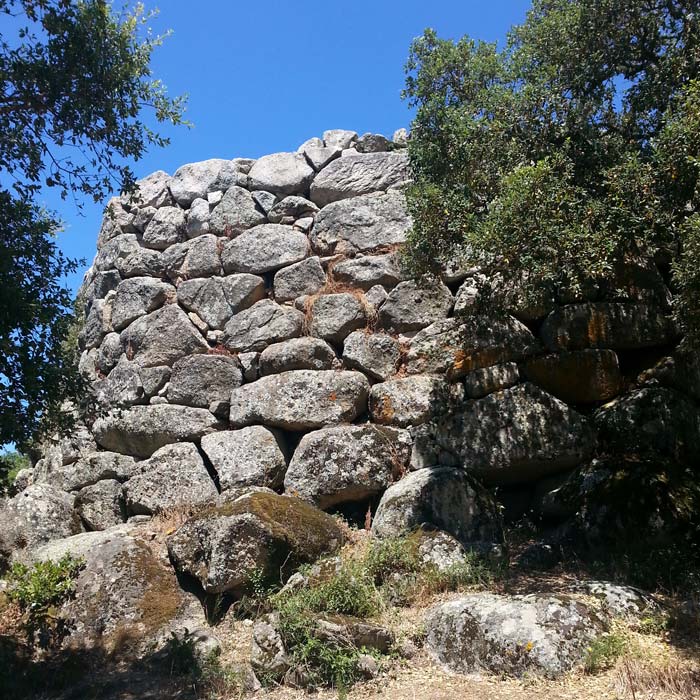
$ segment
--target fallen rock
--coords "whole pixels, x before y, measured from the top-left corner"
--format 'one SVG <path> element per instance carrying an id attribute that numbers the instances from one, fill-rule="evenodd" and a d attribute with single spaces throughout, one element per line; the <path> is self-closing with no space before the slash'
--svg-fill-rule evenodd
<path id="1" fill-rule="evenodd" d="M 449 412 L 464 399 L 464 390 L 462 384 L 451 384 L 441 377 L 425 375 L 418 375 L 389 380 L 385 382 L 376 384 L 371 389 L 369 399 L 369 410 L 373 421 L 380 424 L 404 427 L 418 425 L 438 416 Z"/>
<path id="2" fill-rule="evenodd" d="M 201 447 L 217 473 L 221 490 L 225 491 L 250 486 L 276 488 L 282 485 L 287 465 L 285 454 L 286 449 L 282 436 L 277 432 L 261 426 L 252 426 L 241 429 L 218 432 L 202 437 Z"/>
<path id="3" fill-rule="evenodd" d="M 402 193 L 393 191 L 385 194 L 373 194 L 333 203 L 323 208 L 316 218 L 310 238 L 315 251 L 322 255 L 341 254 L 351 255 L 389 246 L 405 244 L 407 234 L 411 226 L 411 220 L 406 209 L 405 199 Z"/>
<path id="4" fill-rule="evenodd" d="M 622 380 L 617 355 L 613 350 L 588 350 L 561 353 L 528 359 L 524 366 L 525 377 L 558 398 L 570 404 L 592 403 L 609 400 L 619 393 Z"/>
<path id="5" fill-rule="evenodd" d="M 161 447 L 172 443 L 197 441 L 204 435 L 223 427 L 209 411 L 204 409 L 163 404 L 165 405 L 135 406 L 127 410 L 114 412 L 103 417 L 98 418 L 93 427 L 94 437 L 100 445 L 108 450 L 141 457 L 148 457 Z"/>
<path id="6" fill-rule="evenodd" d="M 462 673 L 488 672 L 501 675 L 520 676 L 531 673 L 552 677 L 560 676 L 582 661 L 589 643 L 604 630 L 604 625 L 594 611 L 582 603 L 568 596 L 547 596 L 527 595 L 509 596 L 486 593 L 475 593 L 441 604 L 431 610 L 426 618 L 427 646 L 434 658 L 451 670 Z"/>
<path id="7" fill-rule="evenodd" d="M 348 368 L 360 370 L 372 379 L 383 381 L 387 380 L 396 373 L 401 356 L 400 347 L 398 341 L 388 335 L 380 333 L 368 333 L 362 330 L 352 332 L 346 337 L 343 347 L 343 361 Z"/>
<path id="8" fill-rule="evenodd" d="M 449 289 L 440 281 L 420 284 L 412 280 L 400 283 L 390 291 L 387 299 L 381 307 L 378 316 L 378 326 L 394 333 L 403 333 L 420 330 L 435 322 L 447 317 L 453 305 L 453 298 Z"/>
<path id="9" fill-rule="evenodd" d="M 216 500 L 218 493 L 195 444 L 188 442 L 167 445 L 157 450 L 149 459 L 139 463 L 139 472 L 128 481 L 124 487 L 129 515 L 149 515 L 184 504 L 196 505 Z"/>
<path id="10" fill-rule="evenodd" d="M 382 492 L 405 470 L 410 454 L 410 437 L 406 431 L 394 430 L 366 424 L 354 426 L 337 426 L 314 431 L 304 436 L 299 444 L 289 465 L 285 479 L 285 492 L 311 502 L 324 510 L 340 503 L 365 500 Z"/>
<path id="11" fill-rule="evenodd" d="M 447 463 L 458 464 L 491 484 L 504 484 L 530 481 L 577 466 L 590 457 L 595 445 L 594 432 L 587 420 L 562 402 L 530 383 L 526 383 L 488 396 L 466 406 L 463 412 L 419 427 L 416 432 L 412 461 L 412 468 L 444 463 L 448 455 L 452 455 Z"/>
<path id="12" fill-rule="evenodd" d="M 312 430 L 336 423 L 349 423 L 366 411 L 369 383 L 365 376 L 357 372 L 326 370 L 321 371 L 305 370 L 294 370 L 263 377 L 234 391 L 231 398 L 230 424 L 234 427 L 242 427 L 257 423 L 289 430 Z"/>
<path id="13" fill-rule="evenodd" d="M 197 578 L 207 593 L 229 593 L 239 595 L 246 591 L 251 575 L 256 572 L 275 580 L 283 579 L 302 563 L 311 563 L 323 555 L 335 552 L 344 542 L 344 536 L 335 519 L 301 500 L 268 492 L 252 492 L 222 506 L 206 508 L 190 519 L 168 539 L 168 551 L 177 570 Z"/>
<path id="14" fill-rule="evenodd" d="M 304 315 L 298 310 L 282 306 L 271 300 L 265 299 L 256 303 L 251 307 L 238 313 L 226 324 L 223 339 L 223 343 L 230 351 L 239 352 L 262 351 L 269 345 L 298 337 L 302 334 L 304 322 Z"/>
<path id="15" fill-rule="evenodd" d="M 257 274 L 276 270 L 302 260 L 309 254 L 309 243 L 306 235 L 291 227 L 278 224 L 262 224 L 246 231 L 226 244 L 221 255 L 225 273 L 242 272 Z"/>
<path id="16" fill-rule="evenodd" d="M 345 156 L 331 162 L 317 174 L 311 185 L 310 198 L 313 202 L 322 207 L 332 202 L 386 189 L 408 181 L 410 177 L 407 154 L 398 152 L 360 154 Z"/>
<path id="17" fill-rule="evenodd" d="M 570 305 L 558 308 L 549 315 L 542 326 L 540 334 L 547 348 L 553 351 L 562 349 L 573 350 L 591 348 L 625 350 L 666 345 L 677 335 L 672 320 L 656 308 L 641 304 L 617 303 L 588 303 Z"/>
<path id="18" fill-rule="evenodd" d="M 332 368 L 336 359 L 335 352 L 326 342 L 318 338 L 307 337 L 295 338 L 268 346 L 261 354 L 259 360 L 260 374 L 263 376 L 297 369 L 326 370 Z"/>
<path id="19" fill-rule="evenodd" d="M 539 351 L 541 346 L 528 329 L 513 317 L 487 317 L 477 316 L 466 318 L 451 318 L 438 321 L 419 332 L 411 341 L 407 355 L 406 368 L 409 374 L 444 374 L 453 379 L 464 376 L 469 372 L 501 363 L 520 360 Z"/>
<path id="20" fill-rule="evenodd" d="M 372 533 L 378 538 L 392 538 L 404 536 L 423 526 L 433 529 L 443 530 L 453 536 L 468 549 L 491 551 L 493 544 L 500 544 L 503 538 L 498 507 L 492 496 L 463 470 L 446 467 L 434 467 L 412 472 L 386 490 L 376 511 L 372 525 Z"/>

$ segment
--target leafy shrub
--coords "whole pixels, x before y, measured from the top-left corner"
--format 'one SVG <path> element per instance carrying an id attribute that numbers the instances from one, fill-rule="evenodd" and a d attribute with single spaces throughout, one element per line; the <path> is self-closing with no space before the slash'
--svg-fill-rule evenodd
<path id="1" fill-rule="evenodd" d="M 30 467 L 30 461 L 28 457 L 16 451 L 7 452 L 0 455 L 0 495 L 4 492 L 10 492 L 12 488 L 15 478 L 20 470 L 26 468 Z"/>
<path id="2" fill-rule="evenodd" d="M 36 563 L 30 567 L 21 563 L 15 563 L 11 568 L 7 577 L 8 586 L 7 595 L 9 599 L 17 603 L 25 615 L 27 634 L 31 641 L 35 640 L 38 634 L 38 641 L 41 646 L 48 646 L 58 641 L 66 631 L 66 622 L 61 616 L 58 610 L 61 604 L 71 596 L 75 580 L 85 561 L 67 554 L 56 562 L 49 560 Z"/>
<path id="3" fill-rule="evenodd" d="M 588 648 L 584 662 L 584 668 L 587 673 L 594 674 L 612 667 L 617 660 L 627 651 L 629 644 L 628 638 L 620 632 L 613 631 L 595 638 Z"/>

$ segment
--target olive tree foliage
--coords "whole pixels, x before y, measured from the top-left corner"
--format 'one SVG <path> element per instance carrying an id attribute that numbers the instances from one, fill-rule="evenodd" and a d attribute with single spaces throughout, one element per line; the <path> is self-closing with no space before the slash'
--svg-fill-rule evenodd
<path id="1" fill-rule="evenodd" d="M 138 160 L 149 146 L 164 146 L 168 141 L 143 121 L 148 113 L 158 122 L 182 123 L 183 98 L 170 99 L 149 67 L 152 52 L 162 39 L 151 34 L 147 26 L 152 16 L 140 5 L 117 14 L 105 0 L 0 0 L 0 209 L 3 218 L 0 233 L 0 443 L 27 444 L 41 425 L 48 429 L 61 420 L 60 401 L 72 395 L 78 385 L 74 358 L 65 348 L 73 320 L 72 299 L 62 279 L 77 268 L 77 262 L 65 258 L 57 248 L 55 237 L 61 223 L 36 203 L 43 188 L 56 188 L 64 199 L 72 195 L 77 204 L 87 196 L 98 202 L 112 191 L 133 189 L 134 177 L 128 163 Z"/>
<path id="2" fill-rule="evenodd" d="M 500 272 L 500 279 L 516 279 L 525 294 L 569 298 L 591 282 L 614 290 L 620 264 L 649 258 L 671 267 L 678 297 L 677 314 L 689 335 L 700 339 L 700 110 L 700 7 L 696 0 L 535 0 L 523 24 L 512 28 L 503 48 L 466 37 L 455 42 L 441 39 L 430 29 L 411 44 L 404 96 L 416 110 L 409 148 L 415 183 L 406 194 L 414 222 L 407 258 L 420 271 L 434 270 L 454 259 Z"/>

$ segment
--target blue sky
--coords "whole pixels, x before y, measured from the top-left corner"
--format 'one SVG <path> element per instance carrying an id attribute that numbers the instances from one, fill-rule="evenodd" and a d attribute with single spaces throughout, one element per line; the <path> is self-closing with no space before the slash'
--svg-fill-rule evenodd
<path id="1" fill-rule="evenodd" d="M 160 14 L 152 24 L 157 33 L 170 28 L 173 33 L 155 53 L 152 62 L 154 74 L 166 84 L 171 95 L 189 94 L 187 117 L 194 124 L 193 128 L 162 129 L 172 138 L 170 147 L 153 150 L 133 167 L 139 177 L 159 169 L 172 173 L 182 164 L 214 157 L 255 157 L 278 151 L 295 150 L 300 143 L 333 127 L 391 135 L 397 128 L 410 125 L 411 115 L 400 95 L 404 79 L 403 67 L 411 40 L 431 26 L 444 38 L 458 38 L 464 34 L 490 41 L 502 41 L 510 25 L 523 21 L 530 0 L 420 0 L 359 0 L 341 3 L 317 0 L 249 2 L 234 0 L 161 0 Z M 93 256 L 103 207 L 86 202 L 82 216 L 70 199 L 64 202 L 48 192 L 45 203 L 58 212 L 66 227 L 59 237 L 59 245 L 68 256 L 86 259 L 87 265 L 67 281 L 75 291 Z"/>

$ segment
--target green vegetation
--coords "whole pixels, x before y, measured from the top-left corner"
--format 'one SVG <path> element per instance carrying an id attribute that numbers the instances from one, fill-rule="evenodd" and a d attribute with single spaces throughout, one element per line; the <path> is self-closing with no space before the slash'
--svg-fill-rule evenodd
<path id="1" fill-rule="evenodd" d="M 612 631 L 599 636 L 593 640 L 588 648 L 584 662 L 584 668 L 587 673 L 592 674 L 597 673 L 612 667 L 617 660 L 625 654 L 629 647 L 629 639 L 623 633 L 616 631 Z"/>
<path id="2" fill-rule="evenodd" d="M 22 454 L 16 451 L 10 451 L 0 455 L 0 495 L 4 492 L 9 492 L 19 471 L 25 468 L 29 468 L 31 465 L 29 458 Z"/>
<path id="3" fill-rule="evenodd" d="M 456 42 L 441 39 L 429 29 L 411 45 L 404 96 L 417 111 L 409 146 L 415 181 L 407 196 L 415 224 L 409 244 L 409 259 L 419 271 L 431 271 L 454 257 L 498 274 L 504 285 L 483 290 L 508 306 L 515 287 L 528 298 L 565 299 L 595 285 L 604 298 L 620 298 L 622 264 L 653 259 L 670 268 L 678 297 L 677 314 L 689 336 L 700 338 L 700 313 L 697 301 L 700 284 L 700 20 L 695 0 L 535 0 L 524 24 L 511 29 L 504 49 L 465 37 Z"/>
<path id="4" fill-rule="evenodd" d="M 13 442 L 23 449 L 42 426 L 47 430 L 70 423 L 70 417 L 59 409 L 62 401 L 80 391 L 74 355 L 63 344 L 70 334 L 73 318 L 71 294 L 64 284 L 64 276 L 77 270 L 77 262 L 63 257 L 54 240 L 61 223 L 36 203 L 43 187 L 57 188 L 62 197 L 86 195 L 99 202 L 113 190 L 130 190 L 135 179 L 127 163 L 141 158 L 149 145 L 162 146 L 169 142 L 144 123 L 141 116 L 149 110 L 158 122 L 182 123 L 183 99 L 168 99 L 161 81 L 153 79 L 149 65 L 152 52 L 162 40 L 150 35 L 142 6 L 116 14 L 106 0 L 0 0 L 0 72 L 4 84 L 0 96 L 0 208 L 3 213 L 3 230 L 0 239 L 0 375 L 0 445 Z"/>
<path id="5" fill-rule="evenodd" d="M 83 560 L 75 558 L 68 554 L 56 562 L 49 560 L 35 563 L 32 567 L 16 562 L 11 568 L 6 578 L 8 585 L 6 592 L 8 599 L 18 604 L 25 618 L 23 622 L 30 642 L 38 642 L 40 646 L 47 647 L 54 645 L 66 631 L 65 621 L 61 616 L 58 609 L 63 602 L 71 596 L 75 580 L 84 564 Z"/>

